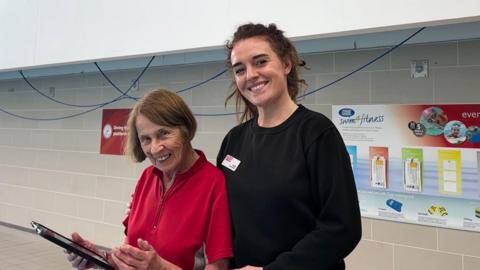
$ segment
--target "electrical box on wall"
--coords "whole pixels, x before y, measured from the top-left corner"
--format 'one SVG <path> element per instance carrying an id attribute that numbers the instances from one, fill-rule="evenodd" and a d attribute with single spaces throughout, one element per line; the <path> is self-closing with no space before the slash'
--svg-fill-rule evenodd
<path id="1" fill-rule="evenodd" d="M 427 78 L 428 76 L 428 60 L 414 60 L 412 61 L 411 62 L 411 77 L 414 78 Z"/>

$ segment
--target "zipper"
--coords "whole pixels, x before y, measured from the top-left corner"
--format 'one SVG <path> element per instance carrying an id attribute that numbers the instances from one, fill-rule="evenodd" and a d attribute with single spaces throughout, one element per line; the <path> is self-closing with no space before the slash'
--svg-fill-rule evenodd
<path id="1" fill-rule="evenodd" d="M 170 188 L 164 193 L 163 192 L 163 182 L 162 185 L 162 192 L 163 194 L 161 195 L 159 207 L 157 208 L 157 212 L 155 216 L 153 227 L 154 230 L 157 229 L 158 224 L 162 213 L 163 212 L 164 204 L 168 196 L 174 188 L 176 184 L 176 177 L 174 176 L 173 182 Z"/>

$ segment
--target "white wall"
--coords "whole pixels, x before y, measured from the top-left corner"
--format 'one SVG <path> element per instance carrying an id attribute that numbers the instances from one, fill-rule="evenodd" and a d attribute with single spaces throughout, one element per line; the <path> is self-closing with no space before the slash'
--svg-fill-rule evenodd
<path id="1" fill-rule="evenodd" d="M 453 1 L 449 0 L 368 0 L 358 1 L 304 0 L 300 1 L 268 0 L 263 1 L 251 0 L 238 1 L 228 0 L 211 0 L 207 1 L 185 0 L 155 0 L 133 1 L 103 0 L 0 0 L 0 72 L 30 67 L 47 66 L 69 63 L 78 63 L 138 56 L 207 49 L 221 46 L 238 24 L 250 21 L 267 23 L 275 22 L 293 39 L 304 39 L 409 28 L 415 26 L 429 26 L 459 22 L 478 21 L 480 17 L 480 1 L 476 0 Z"/>

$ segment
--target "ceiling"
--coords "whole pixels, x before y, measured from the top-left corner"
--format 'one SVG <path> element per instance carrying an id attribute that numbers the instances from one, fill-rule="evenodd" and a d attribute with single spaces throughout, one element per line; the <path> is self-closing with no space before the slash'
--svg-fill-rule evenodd
<path id="1" fill-rule="evenodd" d="M 334 37 L 294 41 L 296 47 L 301 54 L 315 53 L 383 47 L 391 47 L 398 44 L 420 29 L 420 28 L 409 29 Z M 480 21 L 475 22 L 460 23 L 438 26 L 427 27 L 404 44 L 414 44 L 458 40 L 475 39 L 480 38 Z M 226 52 L 222 49 L 211 49 L 200 51 L 170 54 L 161 55 L 157 55 L 151 66 L 163 66 L 204 63 L 211 62 L 224 61 Z M 22 70 L 28 78 L 36 77 L 51 76 L 95 72 L 99 72 L 93 63 L 83 63 L 81 64 L 75 64 Z M 103 61 L 98 63 L 104 71 L 119 70 L 141 68 L 145 67 L 152 55 L 127 59 L 111 61 Z M 20 74 L 14 70 L 7 72 L 0 72 L 0 80 L 8 80 L 21 78 Z"/>

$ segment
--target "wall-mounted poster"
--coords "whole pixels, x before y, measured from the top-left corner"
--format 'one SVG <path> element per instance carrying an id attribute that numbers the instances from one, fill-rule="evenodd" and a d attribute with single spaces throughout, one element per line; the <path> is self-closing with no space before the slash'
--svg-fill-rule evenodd
<path id="1" fill-rule="evenodd" d="M 342 135 L 352 160 L 352 166 L 359 195 L 362 216 L 369 217 L 466 230 L 480 231 L 480 104 L 438 104 L 436 105 L 340 105 L 332 107 L 332 120 Z"/>
<path id="2" fill-rule="evenodd" d="M 102 113 L 102 124 L 101 135 L 100 154 L 123 155 L 123 151 L 124 141 L 127 135 L 127 125 L 128 116 L 131 110 L 132 109 L 104 109 Z"/>

